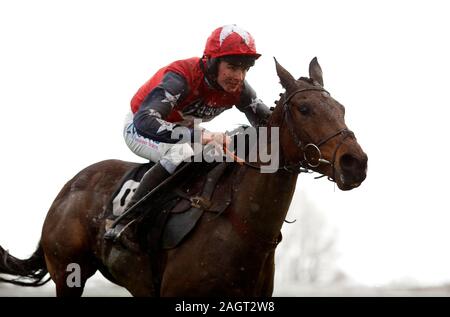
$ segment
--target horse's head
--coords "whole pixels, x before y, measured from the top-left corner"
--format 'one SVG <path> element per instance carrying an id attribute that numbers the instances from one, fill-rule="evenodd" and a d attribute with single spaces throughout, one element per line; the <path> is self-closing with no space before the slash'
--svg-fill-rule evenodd
<path id="1" fill-rule="evenodd" d="M 330 96 L 323 86 L 322 70 L 316 58 L 310 62 L 309 68 L 310 78 L 301 77 L 298 81 L 275 60 L 277 72 L 282 85 L 286 90 L 274 111 L 271 120 L 271 125 L 280 127 L 280 145 L 286 165 L 308 168 L 327 176 L 336 183 L 341 190 L 350 190 L 359 186 L 366 177 L 367 164 L 368 158 L 359 145 L 353 133 L 347 127 L 344 120 L 345 108 L 337 101 Z"/>

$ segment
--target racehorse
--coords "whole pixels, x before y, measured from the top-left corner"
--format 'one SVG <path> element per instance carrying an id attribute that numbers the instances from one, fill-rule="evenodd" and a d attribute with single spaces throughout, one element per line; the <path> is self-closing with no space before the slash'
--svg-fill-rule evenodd
<path id="1" fill-rule="evenodd" d="M 81 296 L 87 280 L 98 270 L 109 280 L 125 288 L 134 296 L 271 296 L 273 291 L 275 250 L 280 238 L 280 231 L 292 199 L 299 173 L 307 169 L 317 172 L 335 182 L 340 190 L 350 190 L 359 186 L 366 177 L 368 158 L 358 143 L 354 134 L 348 129 L 344 119 L 345 108 L 323 88 L 322 70 L 315 57 L 309 64 L 309 78 L 303 77 L 297 80 L 275 60 L 277 73 L 284 90 L 268 121 L 267 127 L 279 127 L 279 141 L 268 138 L 268 142 L 279 142 L 279 168 L 273 173 L 262 173 L 258 164 L 234 164 L 223 181 L 234 181 L 232 201 L 224 213 L 219 216 L 208 213 L 203 214 L 194 230 L 178 247 L 161 252 L 159 256 L 164 259 L 160 272 L 160 283 L 158 289 L 154 288 L 151 256 L 145 250 L 137 253 L 103 239 L 105 228 L 105 209 L 119 181 L 127 172 L 139 164 L 115 160 L 106 160 L 87 167 L 66 183 L 52 204 L 44 223 L 38 248 L 30 258 L 23 260 L 16 258 L 0 247 L 0 273 L 19 276 L 13 280 L 2 277 L 1 281 L 21 285 L 38 286 L 47 282 L 47 272 L 56 285 L 56 296 Z M 68 267 L 75 262 L 80 268 L 80 284 L 75 287 L 67 282 L 72 271 Z"/>

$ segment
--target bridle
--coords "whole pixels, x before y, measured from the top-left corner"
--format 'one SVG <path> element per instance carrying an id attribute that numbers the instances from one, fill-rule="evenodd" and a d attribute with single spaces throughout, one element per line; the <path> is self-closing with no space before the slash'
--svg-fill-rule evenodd
<path id="1" fill-rule="evenodd" d="M 280 128 L 284 122 L 286 122 L 288 130 L 295 144 L 303 153 L 303 160 L 301 160 L 295 164 L 286 164 L 278 169 L 283 169 L 289 172 L 297 174 L 304 172 L 311 173 L 310 168 L 318 167 L 321 164 L 330 164 L 334 175 L 327 178 L 331 181 L 335 181 L 335 169 L 334 167 L 338 150 L 347 137 L 354 137 L 354 133 L 350 130 L 346 128 L 341 129 L 327 136 L 318 142 L 314 142 L 309 135 L 310 143 L 304 144 L 303 143 L 295 131 L 292 116 L 289 105 L 292 98 L 297 94 L 308 91 L 320 91 L 328 93 L 323 87 L 311 87 L 309 88 L 301 88 L 294 91 L 286 97 L 282 105 L 283 109 L 283 118 Z M 331 161 L 324 159 L 321 152 L 320 147 L 337 136 L 341 136 L 341 138 L 334 150 Z M 312 149 L 317 152 L 318 156 L 317 162 L 315 163 L 311 161 L 311 157 L 307 155 L 309 149 Z M 247 162 L 243 163 L 247 165 L 256 168 L 261 168 L 256 166 Z M 317 178 L 325 177 L 327 175 L 323 174 Z"/>
<path id="2" fill-rule="evenodd" d="M 354 137 L 354 133 L 346 128 L 341 129 L 329 135 L 317 142 L 312 141 L 312 139 L 309 135 L 310 143 L 303 144 L 294 129 L 293 125 L 292 114 L 289 105 L 290 102 L 293 97 L 298 94 L 307 91 L 320 91 L 330 93 L 321 87 L 311 87 L 309 88 L 302 88 L 296 90 L 286 97 L 283 103 L 283 115 L 284 119 L 282 123 L 286 122 L 288 130 L 295 144 L 303 153 L 303 160 L 302 160 L 296 164 L 283 166 L 284 169 L 294 173 L 309 172 L 309 168 L 313 168 L 317 167 L 321 164 L 330 164 L 333 172 L 332 177 L 328 177 L 329 180 L 334 181 L 335 179 L 335 169 L 334 167 L 338 150 L 346 138 L 351 136 Z M 331 161 L 324 159 L 321 152 L 320 147 L 339 135 L 342 137 L 334 149 L 332 159 Z M 317 163 L 312 163 L 311 158 L 307 155 L 309 147 L 318 153 Z M 326 177 L 324 174 L 316 178 Z"/>

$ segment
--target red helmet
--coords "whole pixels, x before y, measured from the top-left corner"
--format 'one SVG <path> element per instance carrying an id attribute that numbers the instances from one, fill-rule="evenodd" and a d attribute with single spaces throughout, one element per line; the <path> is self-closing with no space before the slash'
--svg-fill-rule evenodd
<path id="1" fill-rule="evenodd" d="M 252 36 L 248 32 L 233 24 L 220 27 L 213 31 L 206 43 L 204 52 L 204 56 L 210 58 L 215 58 L 228 55 L 241 55 L 254 56 L 255 60 L 262 55 L 256 52 L 255 42 Z"/>

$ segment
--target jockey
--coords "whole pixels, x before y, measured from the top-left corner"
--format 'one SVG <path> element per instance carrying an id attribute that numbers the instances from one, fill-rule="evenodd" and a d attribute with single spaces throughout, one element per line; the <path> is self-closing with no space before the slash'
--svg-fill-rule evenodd
<path id="1" fill-rule="evenodd" d="M 194 119 L 208 121 L 234 105 L 244 113 L 253 126 L 263 125 L 270 114 L 269 108 L 257 97 L 255 92 L 245 79 L 246 73 L 260 56 L 256 51 L 254 39 L 248 32 L 235 25 L 226 25 L 213 31 L 207 40 L 203 56 L 176 61 L 160 69 L 140 88 L 131 100 L 131 111 L 127 116 L 123 132 L 126 144 L 135 154 L 156 163 L 143 177 L 139 186 L 128 204 L 128 209 L 173 173 L 179 164 L 195 154 L 191 145 L 193 141 Z M 230 141 L 229 137 L 223 133 L 215 133 L 202 129 L 201 140 L 202 144 L 217 143 L 227 145 Z M 173 128 L 185 126 L 191 134 L 191 142 L 182 143 L 179 138 L 172 138 Z M 125 226 L 119 223 L 105 233 L 105 239 L 116 239 Z"/>

